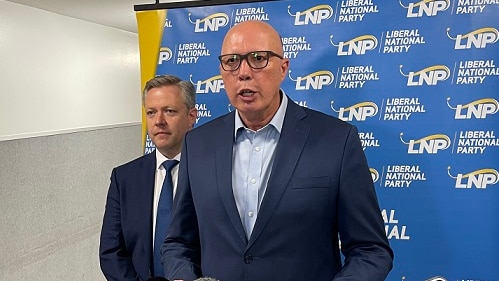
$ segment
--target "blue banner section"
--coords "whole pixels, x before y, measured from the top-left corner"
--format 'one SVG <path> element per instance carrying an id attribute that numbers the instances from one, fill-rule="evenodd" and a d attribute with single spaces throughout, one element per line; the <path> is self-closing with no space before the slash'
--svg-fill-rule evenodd
<path id="1" fill-rule="evenodd" d="M 446 280 L 468 280 L 499 281 L 498 253 L 499 209 L 499 0 L 414 0 L 384 1 L 366 0 L 310 1 L 276 1 L 175 9 L 168 10 L 158 61 L 157 74 L 174 74 L 193 82 L 197 90 L 198 126 L 232 110 L 224 91 L 217 58 L 223 37 L 230 27 L 242 21 L 253 19 L 267 21 L 281 33 L 286 58 L 290 58 L 290 70 L 282 88 L 297 104 L 321 111 L 356 125 L 366 153 L 382 210 L 387 235 L 395 252 L 394 268 L 387 280 L 399 281 Z M 153 146 L 149 140 L 145 152 Z"/>

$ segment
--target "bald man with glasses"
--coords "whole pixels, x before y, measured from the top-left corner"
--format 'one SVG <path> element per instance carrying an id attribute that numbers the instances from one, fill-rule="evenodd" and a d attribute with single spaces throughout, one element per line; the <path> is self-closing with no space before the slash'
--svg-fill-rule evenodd
<path id="1" fill-rule="evenodd" d="M 224 39 L 220 57 L 220 70 L 227 96 L 235 110 L 189 132 L 185 139 L 179 171 L 179 188 L 170 229 L 162 249 L 162 258 L 167 279 L 191 281 L 201 276 L 211 276 L 222 281 L 310 281 L 352 280 L 383 281 L 392 267 L 393 253 L 388 243 L 372 180 L 356 127 L 331 116 L 296 105 L 280 88 L 289 68 L 289 60 L 284 57 L 280 36 L 269 24 L 258 21 L 248 21 L 237 24 L 229 30 Z"/>

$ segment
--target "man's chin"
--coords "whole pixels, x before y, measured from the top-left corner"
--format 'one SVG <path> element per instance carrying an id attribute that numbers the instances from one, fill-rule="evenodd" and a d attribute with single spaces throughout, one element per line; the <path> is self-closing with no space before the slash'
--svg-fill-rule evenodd
<path id="1" fill-rule="evenodd" d="M 154 140 L 153 138 L 152 140 L 156 147 L 159 148 L 167 148 L 169 144 L 169 138 L 167 136 L 163 135 L 161 136 L 155 136 Z"/>

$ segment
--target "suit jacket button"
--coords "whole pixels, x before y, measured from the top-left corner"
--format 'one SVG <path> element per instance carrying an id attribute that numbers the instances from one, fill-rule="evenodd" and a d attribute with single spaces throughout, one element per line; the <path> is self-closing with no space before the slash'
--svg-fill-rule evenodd
<path id="1" fill-rule="evenodd" d="M 250 264 L 253 260 L 253 257 L 250 255 L 245 255 L 244 260 L 244 261 L 246 264 Z"/>

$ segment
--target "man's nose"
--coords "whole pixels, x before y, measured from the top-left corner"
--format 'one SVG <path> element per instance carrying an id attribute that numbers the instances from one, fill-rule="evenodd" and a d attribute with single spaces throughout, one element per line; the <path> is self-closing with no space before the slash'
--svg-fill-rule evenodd
<path id="1" fill-rule="evenodd" d="M 162 125 L 166 124 L 166 118 L 165 118 L 163 113 L 162 112 L 158 112 L 160 113 L 156 114 L 155 119 L 155 121 L 154 119 L 156 125 Z"/>
<path id="2" fill-rule="evenodd" d="M 240 80 L 247 80 L 251 78 L 252 73 L 253 69 L 249 66 L 249 64 L 246 57 L 245 59 L 242 60 L 238 70 L 238 76 Z"/>

